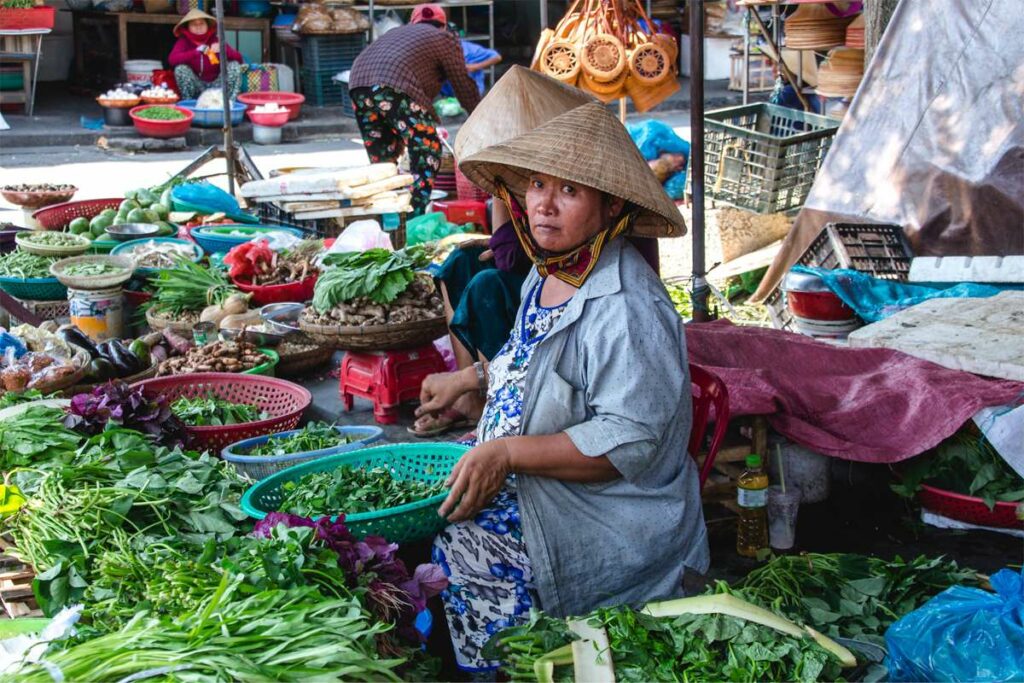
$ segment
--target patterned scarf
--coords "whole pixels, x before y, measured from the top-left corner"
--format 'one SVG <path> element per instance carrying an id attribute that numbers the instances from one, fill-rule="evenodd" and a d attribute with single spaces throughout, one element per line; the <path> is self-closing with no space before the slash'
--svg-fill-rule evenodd
<path id="1" fill-rule="evenodd" d="M 602 230 L 583 244 L 568 252 L 556 253 L 546 251 L 537 244 L 529 228 L 528 217 L 513 194 L 508 189 L 504 182 L 498 179 L 496 183 L 499 197 L 507 206 L 515 232 L 526 254 L 535 265 L 541 278 L 551 275 L 577 288 L 581 287 L 596 265 L 601 252 L 606 244 L 627 231 L 636 215 L 635 211 L 628 212 L 613 227 Z"/>

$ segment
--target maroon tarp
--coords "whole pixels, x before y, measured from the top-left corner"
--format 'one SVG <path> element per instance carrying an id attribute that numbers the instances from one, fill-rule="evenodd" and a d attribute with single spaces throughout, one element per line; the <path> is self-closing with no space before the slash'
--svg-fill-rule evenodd
<path id="1" fill-rule="evenodd" d="M 933 447 L 952 434 L 983 407 L 1011 404 L 1024 398 L 1024 383 L 988 379 L 953 370 L 890 349 L 852 349 L 830 345 L 801 335 L 764 328 L 736 326 L 725 320 L 708 323 L 689 323 L 685 328 L 690 361 L 707 368 L 726 382 L 731 415 L 765 415 L 776 432 L 817 452 L 849 460 L 877 463 L 899 462 Z"/>

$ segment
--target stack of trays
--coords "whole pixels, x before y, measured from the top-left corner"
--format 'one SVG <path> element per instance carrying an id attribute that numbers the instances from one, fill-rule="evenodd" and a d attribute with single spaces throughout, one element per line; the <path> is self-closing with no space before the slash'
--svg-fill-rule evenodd
<path id="1" fill-rule="evenodd" d="M 819 66 L 817 91 L 819 95 L 830 97 L 851 98 L 855 93 L 863 76 L 864 66 L 864 51 L 860 49 L 836 48 L 829 52 L 826 61 Z"/>
<path id="2" fill-rule="evenodd" d="M 825 49 L 844 45 L 846 41 L 846 29 L 851 20 L 846 17 L 836 17 L 824 5 L 812 4 L 803 4 L 784 21 L 785 46 L 794 49 Z"/>
<path id="3" fill-rule="evenodd" d="M 860 14 L 847 26 L 845 44 L 847 48 L 864 49 L 865 45 L 865 24 L 864 15 Z"/>

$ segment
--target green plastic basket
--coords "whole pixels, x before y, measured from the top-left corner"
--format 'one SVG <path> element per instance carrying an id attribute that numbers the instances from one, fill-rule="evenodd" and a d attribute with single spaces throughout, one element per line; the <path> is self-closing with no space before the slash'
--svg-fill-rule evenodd
<path id="1" fill-rule="evenodd" d="M 246 491 L 241 502 L 242 511 L 254 518 L 263 519 L 268 513 L 277 511 L 282 501 L 281 488 L 285 482 L 297 481 L 309 473 L 332 471 L 342 466 L 369 467 L 387 467 L 395 478 L 432 482 L 446 478 L 468 447 L 450 443 L 418 443 L 379 446 L 321 458 L 290 467 L 260 481 Z M 346 515 L 345 523 L 355 536 L 379 535 L 392 542 L 407 543 L 432 537 L 447 525 L 447 521 L 436 513 L 447 492 L 420 501 L 378 511 Z"/>
<path id="2" fill-rule="evenodd" d="M 240 374 L 260 375 L 270 377 L 274 377 L 274 370 L 280 359 L 279 354 L 275 351 L 268 349 L 260 349 L 261 353 L 268 357 L 268 361 L 251 369 L 244 371 Z"/>
<path id="3" fill-rule="evenodd" d="M 89 250 L 90 253 L 97 254 L 108 254 L 121 243 L 115 240 L 93 240 Z"/>
<path id="4" fill-rule="evenodd" d="M 0 288 L 10 295 L 19 299 L 35 301 L 55 301 L 67 298 L 67 289 L 56 277 L 36 278 L 26 278 L 0 277 Z"/>

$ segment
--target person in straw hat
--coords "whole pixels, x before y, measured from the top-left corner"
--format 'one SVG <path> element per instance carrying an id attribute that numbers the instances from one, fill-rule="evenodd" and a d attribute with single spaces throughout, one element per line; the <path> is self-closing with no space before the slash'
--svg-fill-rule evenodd
<path id="1" fill-rule="evenodd" d="M 520 290 L 531 265 L 520 244 L 501 201 L 493 204 L 491 224 L 498 227 L 488 239 L 467 240 L 451 253 L 439 270 L 436 279 L 444 301 L 451 341 L 459 369 L 491 360 L 508 338 L 520 303 Z M 494 86 L 459 130 L 454 146 L 457 159 L 464 158 L 487 146 L 510 139 L 582 104 L 594 101 L 593 96 L 540 73 L 515 64 Z M 422 413 L 409 431 L 417 436 L 431 437 L 475 423 L 482 411 L 483 401 L 477 393 L 463 394 L 450 408 L 437 414 Z"/>
<path id="2" fill-rule="evenodd" d="M 181 98 L 185 100 L 196 99 L 205 89 L 221 87 L 221 59 L 228 59 L 227 74 L 229 96 L 234 99 L 240 92 L 242 55 L 230 45 L 221 46 L 218 41 L 216 18 L 198 9 L 192 9 L 174 27 L 173 32 L 177 40 L 168 58 L 169 64 L 173 67 L 175 78 Z"/>
<path id="3" fill-rule="evenodd" d="M 480 651 L 494 631 L 525 620 L 534 606 L 554 616 L 581 615 L 601 605 L 635 604 L 682 595 L 684 573 L 706 571 L 709 561 L 696 466 L 686 451 L 691 421 L 691 391 L 683 326 L 658 275 L 622 236 L 630 232 L 651 237 L 683 235 L 685 223 L 620 123 L 600 104 L 589 102 L 513 139 L 484 149 L 461 161 L 460 168 L 471 180 L 509 203 L 518 237 L 533 263 L 510 339 L 487 366 L 472 367 L 450 379 L 426 379 L 420 396 L 425 410 L 441 410 L 464 392 L 479 391 L 487 396 L 474 447 L 461 457 L 448 480 L 450 492 L 438 511 L 451 523 L 435 539 L 432 556 L 451 581 L 443 600 L 458 665 L 472 671 L 495 667 Z"/>

